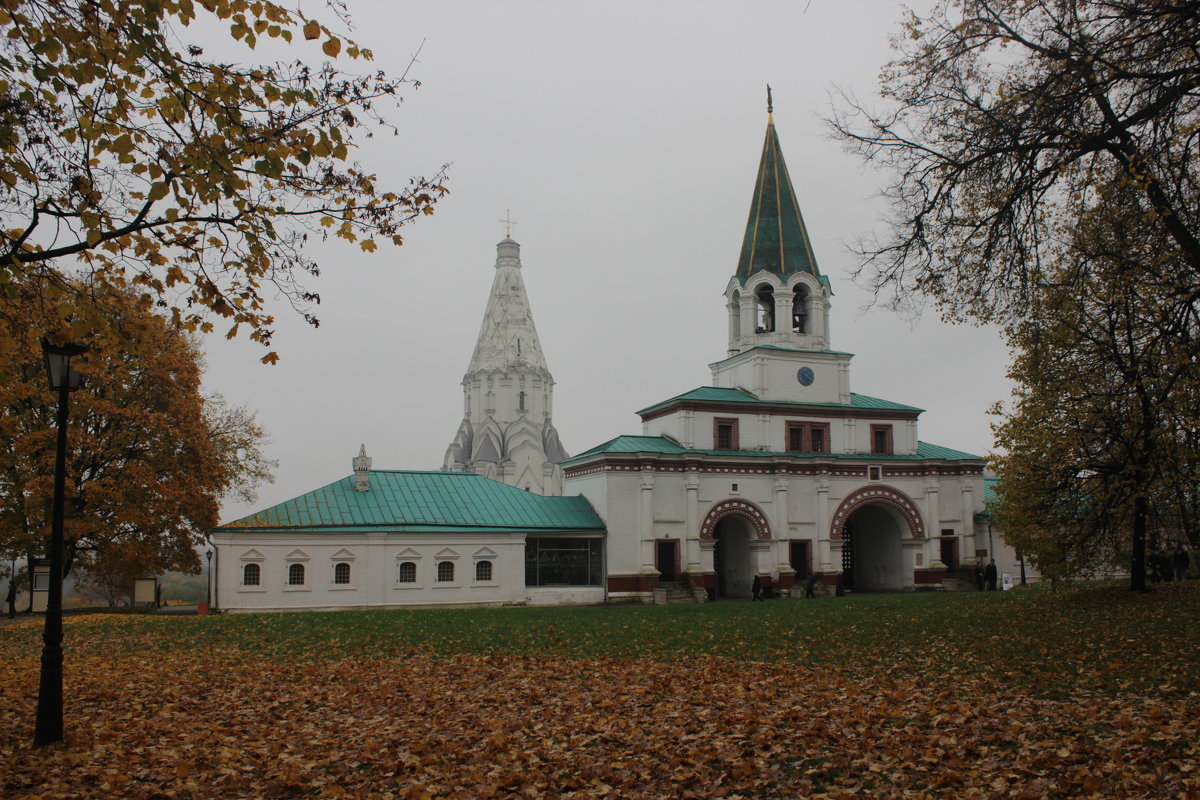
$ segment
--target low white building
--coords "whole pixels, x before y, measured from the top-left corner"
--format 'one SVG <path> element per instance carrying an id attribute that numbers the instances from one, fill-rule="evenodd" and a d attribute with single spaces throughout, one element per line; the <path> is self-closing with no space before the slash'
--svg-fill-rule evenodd
<path id="1" fill-rule="evenodd" d="M 586 500 L 578 497 L 545 497 L 469 473 L 370 470 L 370 459 L 360 450 L 353 475 L 214 530 L 210 536 L 216 549 L 214 604 L 225 611 L 322 609 L 434 604 L 473 605 L 592 603 L 603 601 L 603 525 Z"/>

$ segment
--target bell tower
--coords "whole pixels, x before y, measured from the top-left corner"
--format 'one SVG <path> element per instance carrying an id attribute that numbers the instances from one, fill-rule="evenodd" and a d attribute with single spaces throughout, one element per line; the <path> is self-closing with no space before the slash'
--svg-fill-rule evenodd
<path id="1" fill-rule="evenodd" d="M 725 291 L 729 319 L 728 356 L 762 345 L 809 350 L 826 350 L 829 346 L 829 300 L 832 294 L 827 278 L 820 273 L 783 156 L 773 119 L 773 104 L 768 86 L 768 123 L 748 219 L 737 268 Z"/>
<path id="2" fill-rule="evenodd" d="M 727 359 L 711 365 L 714 386 L 745 389 L 762 399 L 831 403 L 849 403 L 848 354 L 830 351 L 829 314 L 832 291 L 828 278 L 821 274 L 793 188 L 774 124 L 771 90 L 768 85 L 768 113 L 767 128 L 737 267 L 725 290 L 728 325 Z"/>

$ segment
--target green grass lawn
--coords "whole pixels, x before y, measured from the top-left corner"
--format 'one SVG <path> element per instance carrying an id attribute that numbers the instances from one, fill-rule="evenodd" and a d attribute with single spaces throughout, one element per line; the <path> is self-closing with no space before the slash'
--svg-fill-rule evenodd
<path id="1" fill-rule="evenodd" d="M 1052 591 L 1047 585 L 1002 592 L 872 594 L 810 600 L 711 603 L 698 605 L 373 610 L 305 613 L 235 614 L 193 618 L 98 616 L 68 629 L 68 648 L 102 645 L 112 651 L 153 649 L 179 651 L 237 650 L 256 657 L 313 660 L 393 658 L 408 655 L 512 655 L 671 661 L 713 656 L 756 662 L 791 663 L 875 672 L 925 672 L 941 663 L 948 672 L 999 673 L 1040 693 L 1166 685 L 1200 687 L 1200 596 L 1194 583 L 1160 586 L 1150 593 L 1135 594 L 1117 585 L 1089 585 Z"/>

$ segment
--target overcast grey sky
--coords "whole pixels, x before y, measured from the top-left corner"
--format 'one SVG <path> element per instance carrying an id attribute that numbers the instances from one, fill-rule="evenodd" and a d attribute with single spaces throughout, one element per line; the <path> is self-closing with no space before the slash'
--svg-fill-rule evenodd
<path id="1" fill-rule="evenodd" d="M 863 310 L 870 297 L 849 280 L 855 259 L 846 246 L 881 223 L 878 188 L 885 179 L 842 151 L 823 124 L 834 85 L 870 100 L 903 11 L 893 0 L 828 0 L 728 3 L 705 0 L 442 2 L 409 3 L 349 0 L 359 43 L 374 49 L 378 66 L 398 75 L 425 41 L 411 75 L 423 83 L 389 114 L 401 134 L 374 138 L 357 153 L 363 164 L 397 185 L 449 162 L 449 194 L 434 214 L 408 228 L 406 245 L 367 255 L 350 245 L 327 246 L 322 276 L 311 284 L 322 296 L 320 329 L 310 329 L 281 302 L 277 303 L 279 365 L 262 367 L 258 345 L 207 338 L 207 388 L 256 410 L 273 440 L 268 453 L 279 461 L 276 485 L 263 487 L 259 509 L 346 476 L 361 442 L 380 469 L 437 469 L 462 417 L 461 385 L 483 315 L 506 210 L 511 210 L 538 333 L 556 384 L 554 420 L 568 451 L 575 454 L 620 434 L 641 433 L 636 410 L 710 382 L 708 364 L 725 356 L 726 319 L 722 292 L 736 265 L 766 123 L 765 84 L 774 86 L 776 126 L 821 270 L 833 284 L 832 346 L 852 353 L 851 390 L 924 408 L 921 439 L 984 455 L 991 445 L 987 407 L 1008 395 L 1005 351 L 995 330 L 943 325 L 930 310 L 915 324 L 885 309 Z M 228 521 L 255 509 L 229 503 L 221 518 Z"/>

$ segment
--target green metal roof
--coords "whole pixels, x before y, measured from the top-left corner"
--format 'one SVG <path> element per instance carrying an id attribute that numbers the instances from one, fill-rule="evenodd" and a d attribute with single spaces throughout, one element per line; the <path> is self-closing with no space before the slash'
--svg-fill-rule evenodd
<path id="1" fill-rule="evenodd" d="M 308 528 L 354 530 L 381 528 L 415 531 L 420 530 L 455 528 L 502 530 L 602 530 L 604 525 L 585 497 L 544 497 L 471 473 L 394 471 L 371 470 L 369 491 L 357 492 L 353 475 L 223 526 L 217 530 Z"/>
<path id="2" fill-rule="evenodd" d="M 741 283 L 757 272 L 765 270 L 784 278 L 801 271 L 821 277 L 786 166 L 773 121 L 769 116 L 759 168 L 736 275 Z"/>
<path id="3" fill-rule="evenodd" d="M 777 401 L 763 400 L 741 389 L 704 386 L 660 402 L 636 412 L 641 416 L 674 404 L 684 402 L 740 403 L 748 404 L 791 407 L 810 410 L 824 408 L 850 408 L 914 412 L 921 413 L 924 409 L 855 393 L 851 393 L 851 400 L 850 404 L 822 403 L 810 403 L 791 401 Z"/>
<path id="4" fill-rule="evenodd" d="M 910 455 L 876 454 L 802 453 L 783 451 L 693 449 L 685 447 L 670 439 L 659 436 L 620 436 L 562 462 L 564 466 L 572 464 L 594 455 L 606 453 L 691 454 L 695 455 L 758 458 L 788 457 L 797 458 L 873 461 L 960 460 L 972 460 L 983 461 L 982 457 L 925 442 L 918 442 L 917 453 Z"/>

